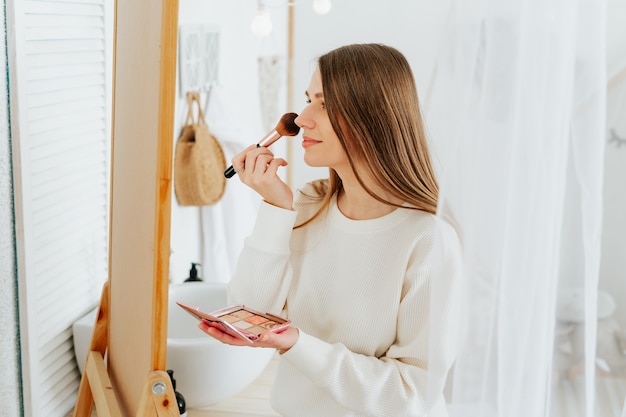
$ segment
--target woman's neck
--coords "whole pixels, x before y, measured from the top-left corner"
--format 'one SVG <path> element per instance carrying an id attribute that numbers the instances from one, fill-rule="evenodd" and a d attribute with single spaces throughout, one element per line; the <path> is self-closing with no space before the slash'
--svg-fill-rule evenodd
<path id="1" fill-rule="evenodd" d="M 372 196 L 359 184 L 357 179 L 352 175 L 342 179 L 342 188 L 339 192 L 337 198 L 337 205 L 342 214 L 351 219 L 356 220 L 366 220 L 381 217 L 390 213 L 396 209 L 396 207 L 381 202 Z M 374 192 L 379 196 L 395 204 L 401 204 L 403 203 L 392 197 L 387 193 L 372 186 Z"/>

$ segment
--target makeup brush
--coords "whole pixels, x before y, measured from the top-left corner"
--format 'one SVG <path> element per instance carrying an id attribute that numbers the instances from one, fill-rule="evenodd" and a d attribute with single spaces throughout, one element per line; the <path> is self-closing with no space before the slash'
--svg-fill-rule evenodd
<path id="1" fill-rule="evenodd" d="M 295 113 L 287 113 L 282 116 L 274 129 L 267 134 L 257 143 L 256 147 L 268 147 L 283 136 L 296 136 L 301 128 L 295 124 L 294 120 L 298 115 Z M 231 165 L 224 173 L 225 178 L 231 178 L 235 173 L 234 167 Z"/>

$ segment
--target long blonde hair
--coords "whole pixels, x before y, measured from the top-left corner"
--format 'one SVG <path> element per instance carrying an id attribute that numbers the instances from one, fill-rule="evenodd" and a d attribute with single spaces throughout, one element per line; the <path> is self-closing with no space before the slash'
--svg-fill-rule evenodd
<path id="1" fill-rule="evenodd" d="M 377 195 L 362 179 L 358 170 L 368 169 L 372 178 L 392 196 L 406 203 L 409 207 L 435 214 L 437 208 L 438 186 L 433 169 L 422 119 L 413 73 L 404 55 L 394 48 L 379 44 L 354 44 L 337 48 L 319 57 L 318 66 L 321 76 L 325 104 L 332 126 L 348 156 L 349 161 L 359 183 L 371 196 L 388 205 L 399 207 L 407 207 L 390 202 Z M 317 194 L 324 202 L 316 214 L 298 227 L 310 222 L 327 206 L 332 196 L 342 188 L 341 179 L 331 167 L 328 181 L 317 182 L 314 188 Z"/>

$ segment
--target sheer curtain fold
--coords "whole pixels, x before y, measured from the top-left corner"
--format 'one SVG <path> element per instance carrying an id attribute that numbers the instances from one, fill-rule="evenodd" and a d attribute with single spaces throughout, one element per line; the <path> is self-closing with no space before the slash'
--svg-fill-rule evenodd
<path id="1" fill-rule="evenodd" d="M 605 4 L 600 1 L 564 0 L 460 0 L 451 2 L 445 38 L 424 107 L 441 181 L 440 218 L 451 219 L 462 241 L 462 272 L 466 290 L 465 339 L 458 347 L 459 355 L 449 381 L 449 409 L 452 416 L 508 417 L 563 416 L 559 407 L 564 383 L 576 382 L 579 416 L 593 417 L 593 388 L 597 283 L 599 270 L 606 83 L 605 66 Z M 564 329 L 582 325 L 585 340 L 571 340 L 571 332 L 564 335 L 569 344 L 566 353 L 560 352 Z M 565 308 L 584 312 L 575 322 L 559 320 Z M 433 329 L 433 341 L 446 336 L 450 329 Z M 432 296 L 437 300 L 436 284 Z"/>

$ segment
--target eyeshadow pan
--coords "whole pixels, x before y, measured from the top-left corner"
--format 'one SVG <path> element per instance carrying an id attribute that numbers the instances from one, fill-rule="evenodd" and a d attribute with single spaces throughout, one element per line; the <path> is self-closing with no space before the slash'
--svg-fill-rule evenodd
<path id="1" fill-rule="evenodd" d="M 230 315 L 223 315 L 225 316 L 221 316 L 220 318 L 229 323 L 231 323 L 231 324 L 240 320 L 240 318 Z"/>
<path id="2" fill-rule="evenodd" d="M 246 311 L 242 309 L 243 310 L 240 310 L 230 313 L 230 315 L 237 317 L 241 319 L 245 319 L 246 318 L 254 315 L 253 313 Z"/>
<path id="3" fill-rule="evenodd" d="M 267 330 L 270 329 L 271 329 L 277 326 L 279 324 L 273 321 L 268 321 L 264 323 L 261 323 L 260 325 L 258 325 Z"/>
<path id="4" fill-rule="evenodd" d="M 268 330 L 258 326 L 256 326 L 246 329 L 247 331 L 256 335 L 257 335 L 266 331 L 266 330 Z"/>
<path id="5" fill-rule="evenodd" d="M 255 324 L 260 324 L 269 321 L 269 319 L 257 315 L 253 315 L 253 316 L 246 318 L 245 320 L 250 323 Z"/>
<path id="6" fill-rule="evenodd" d="M 254 326 L 254 325 L 243 320 L 238 321 L 231 324 L 241 329 L 247 329 Z"/>

